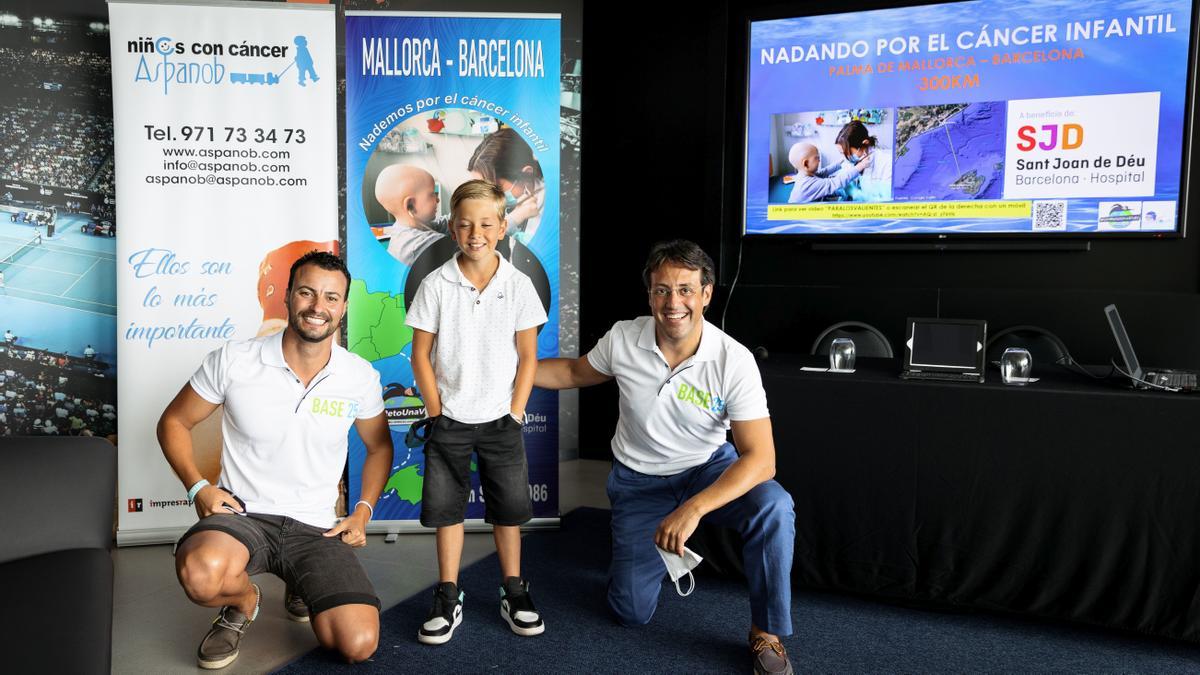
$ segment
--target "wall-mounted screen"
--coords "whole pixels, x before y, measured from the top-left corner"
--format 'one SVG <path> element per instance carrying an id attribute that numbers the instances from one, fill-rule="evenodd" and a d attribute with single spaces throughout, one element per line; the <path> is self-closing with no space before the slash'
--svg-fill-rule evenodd
<path id="1" fill-rule="evenodd" d="M 841 14 L 760 20 L 750 22 L 746 123 L 745 234 L 856 235 L 1051 235 L 1090 234 L 1181 235 L 1191 103 L 1192 1 L 1092 0 L 980 0 Z"/>

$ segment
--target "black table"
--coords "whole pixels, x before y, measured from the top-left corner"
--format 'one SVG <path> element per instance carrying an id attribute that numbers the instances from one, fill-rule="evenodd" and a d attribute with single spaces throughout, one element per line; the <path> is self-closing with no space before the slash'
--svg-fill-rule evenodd
<path id="1" fill-rule="evenodd" d="M 1095 381 L 1063 371 L 1033 373 L 1045 379 L 1025 387 L 1002 386 L 994 368 L 984 384 L 904 381 L 898 378 L 899 362 L 860 359 L 855 374 L 802 373 L 802 365 L 820 365 L 811 357 L 773 357 L 760 365 L 772 415 L 777 452 L 777 480 L 795 497 L 797 518 L 794 580 L 810 586 L 1073 620 L 1200 642 L 1200 395 L 1133 392 L 1112 381 Z"/>

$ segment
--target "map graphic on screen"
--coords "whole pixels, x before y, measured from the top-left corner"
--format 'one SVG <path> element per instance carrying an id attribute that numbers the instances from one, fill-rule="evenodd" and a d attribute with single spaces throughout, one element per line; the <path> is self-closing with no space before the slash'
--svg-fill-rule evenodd
<path id="1" fill-rule="evenodd" d="M 1190 0 L 1167 0 L 1159 3 L 1065 0 L 1042 4 L 1013 0 L 977 0 L 947 4 L 752 21 L 748 59 L 745 186 L 745 233 L 824 235 L 903 234 L 1179 234 L 1191 90 L 1189 84 L 1194 11 Z"/>
<path id="2" fill-rule="evenodd" d="M 978 103 L 910 107 L 899 109 L 897 127 L 897 159 L 895 165 L 895 201 L 975 199 L 1001 199 L 1003 190 L 1004 148 L 1003 149 L 1005 102 L 982 102 Z"/>

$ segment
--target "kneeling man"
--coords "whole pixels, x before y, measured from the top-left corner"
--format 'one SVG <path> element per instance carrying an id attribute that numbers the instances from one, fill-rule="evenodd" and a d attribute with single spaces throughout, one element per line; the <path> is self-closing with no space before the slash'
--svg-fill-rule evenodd
<path id="1" fill-rule="evenodd" d="M 743 557 L 751 594 L 750 644 L 756 673 L 792 673 L 792 668 L 779 637 L 792 634 L 790 583 L 795 523 L 792 497 L 774 480 L 775 452 L 766 398 L 752 353 L 702 317 L 713 294 L 714 268 L 711 259 L 695 243 L 678 240 L 655 245 L 643 272 L 652 315 L 617 323 L 585 357 L 540 360 L 534 384 L 550 390 L 586 386 L 616 378 L 620 393 L 620 414 L 612 444 L 614 460 L 606 489 L 612 506 L 612 558 L 608 586 L 608 603 L 623 625 L 647 624 L 656 608 L 666 567 L 654 547 L 680 554 L 701 519 L 738 530 L 744 542 Z M 726 430 L 731 428 L 737 449 L 726 441 Z"/>
<path id="2" fill-rule="evenodd" d="M 200 605 L 222 609 L 198 649 L 198 666 L 209 669 L 222 668 L 237 659 L 240 639 L 258 614 L 262 592 L 248 577 L 268 571 L 287 583 L 285 603 L 290 619 L 310 622 L 319 643 L 352 663 L 368 659 L 378 647 L 380 601 L 352 548 L 366 545 L 365 529 L 391 468 L 393 449 L 385 416 L 378 373 L 364 360 L 333 343 L 345 310 L 350 277 L 342 260 L 328 252 L 310 252 L 292 265 L 286 296 L 289 323 L 282 333 L 229 343 L 211 353 L 159 419 L 158 435 L 165 457 L 184 484 L 201 520 L 180 539 L 176 554 L 176 573 L 190 600 Z M 224 404 L 221 485 L 210 486 L 195 466 L 190 429 Z M 349 517 L 335 524 L 335 504 L 347 454 L 347 432 L 353 422 L 369 453 L 363 467 L 362 496 Z"/>

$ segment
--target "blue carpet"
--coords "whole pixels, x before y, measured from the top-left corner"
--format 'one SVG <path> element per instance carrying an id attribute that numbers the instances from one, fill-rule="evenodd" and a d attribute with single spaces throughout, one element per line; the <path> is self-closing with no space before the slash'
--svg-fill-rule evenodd
<path id="1" fill-rule="evenodd" d="M 610 618 L 604 598 L 609 546 L 609 512 L 582 508 L 564 517 L 562 530 L 532 533 L 524 538 L 523 568 L 548 629 L 543 635 L 527 639 L 511 633 L 499 615 L 497 583 L 500 572 L 494 555 L 464 569 L 460 581 L 465 594 L 464 620 L 450 643 L 436 647 L 418 644 L 415 635 L 429 608 L 430 588 L 382 614 L 380 648 L 371 661 L 354 666 L 341 665 L 331 654 L 317 649 L 277 672 L 292 674 L 320 673 L 343 670 L 355 673 L 723 673 L 750 672 L 746 637 L 750 607 L 742 582 L 700 575 L 694 595 L 681 599 L 669 583 L 664 586 L 657 612 L 649 626 L 623 629 Z M 793 595 L 795 635 L 784 641 L 798 672 L 839 673 L 945 672 L 1028 673 L 1200 673 L 1200 647 L 1085 627 L 987 614 L 953 614 L 909 609 L 848 596 L 804 591 Z"/>

